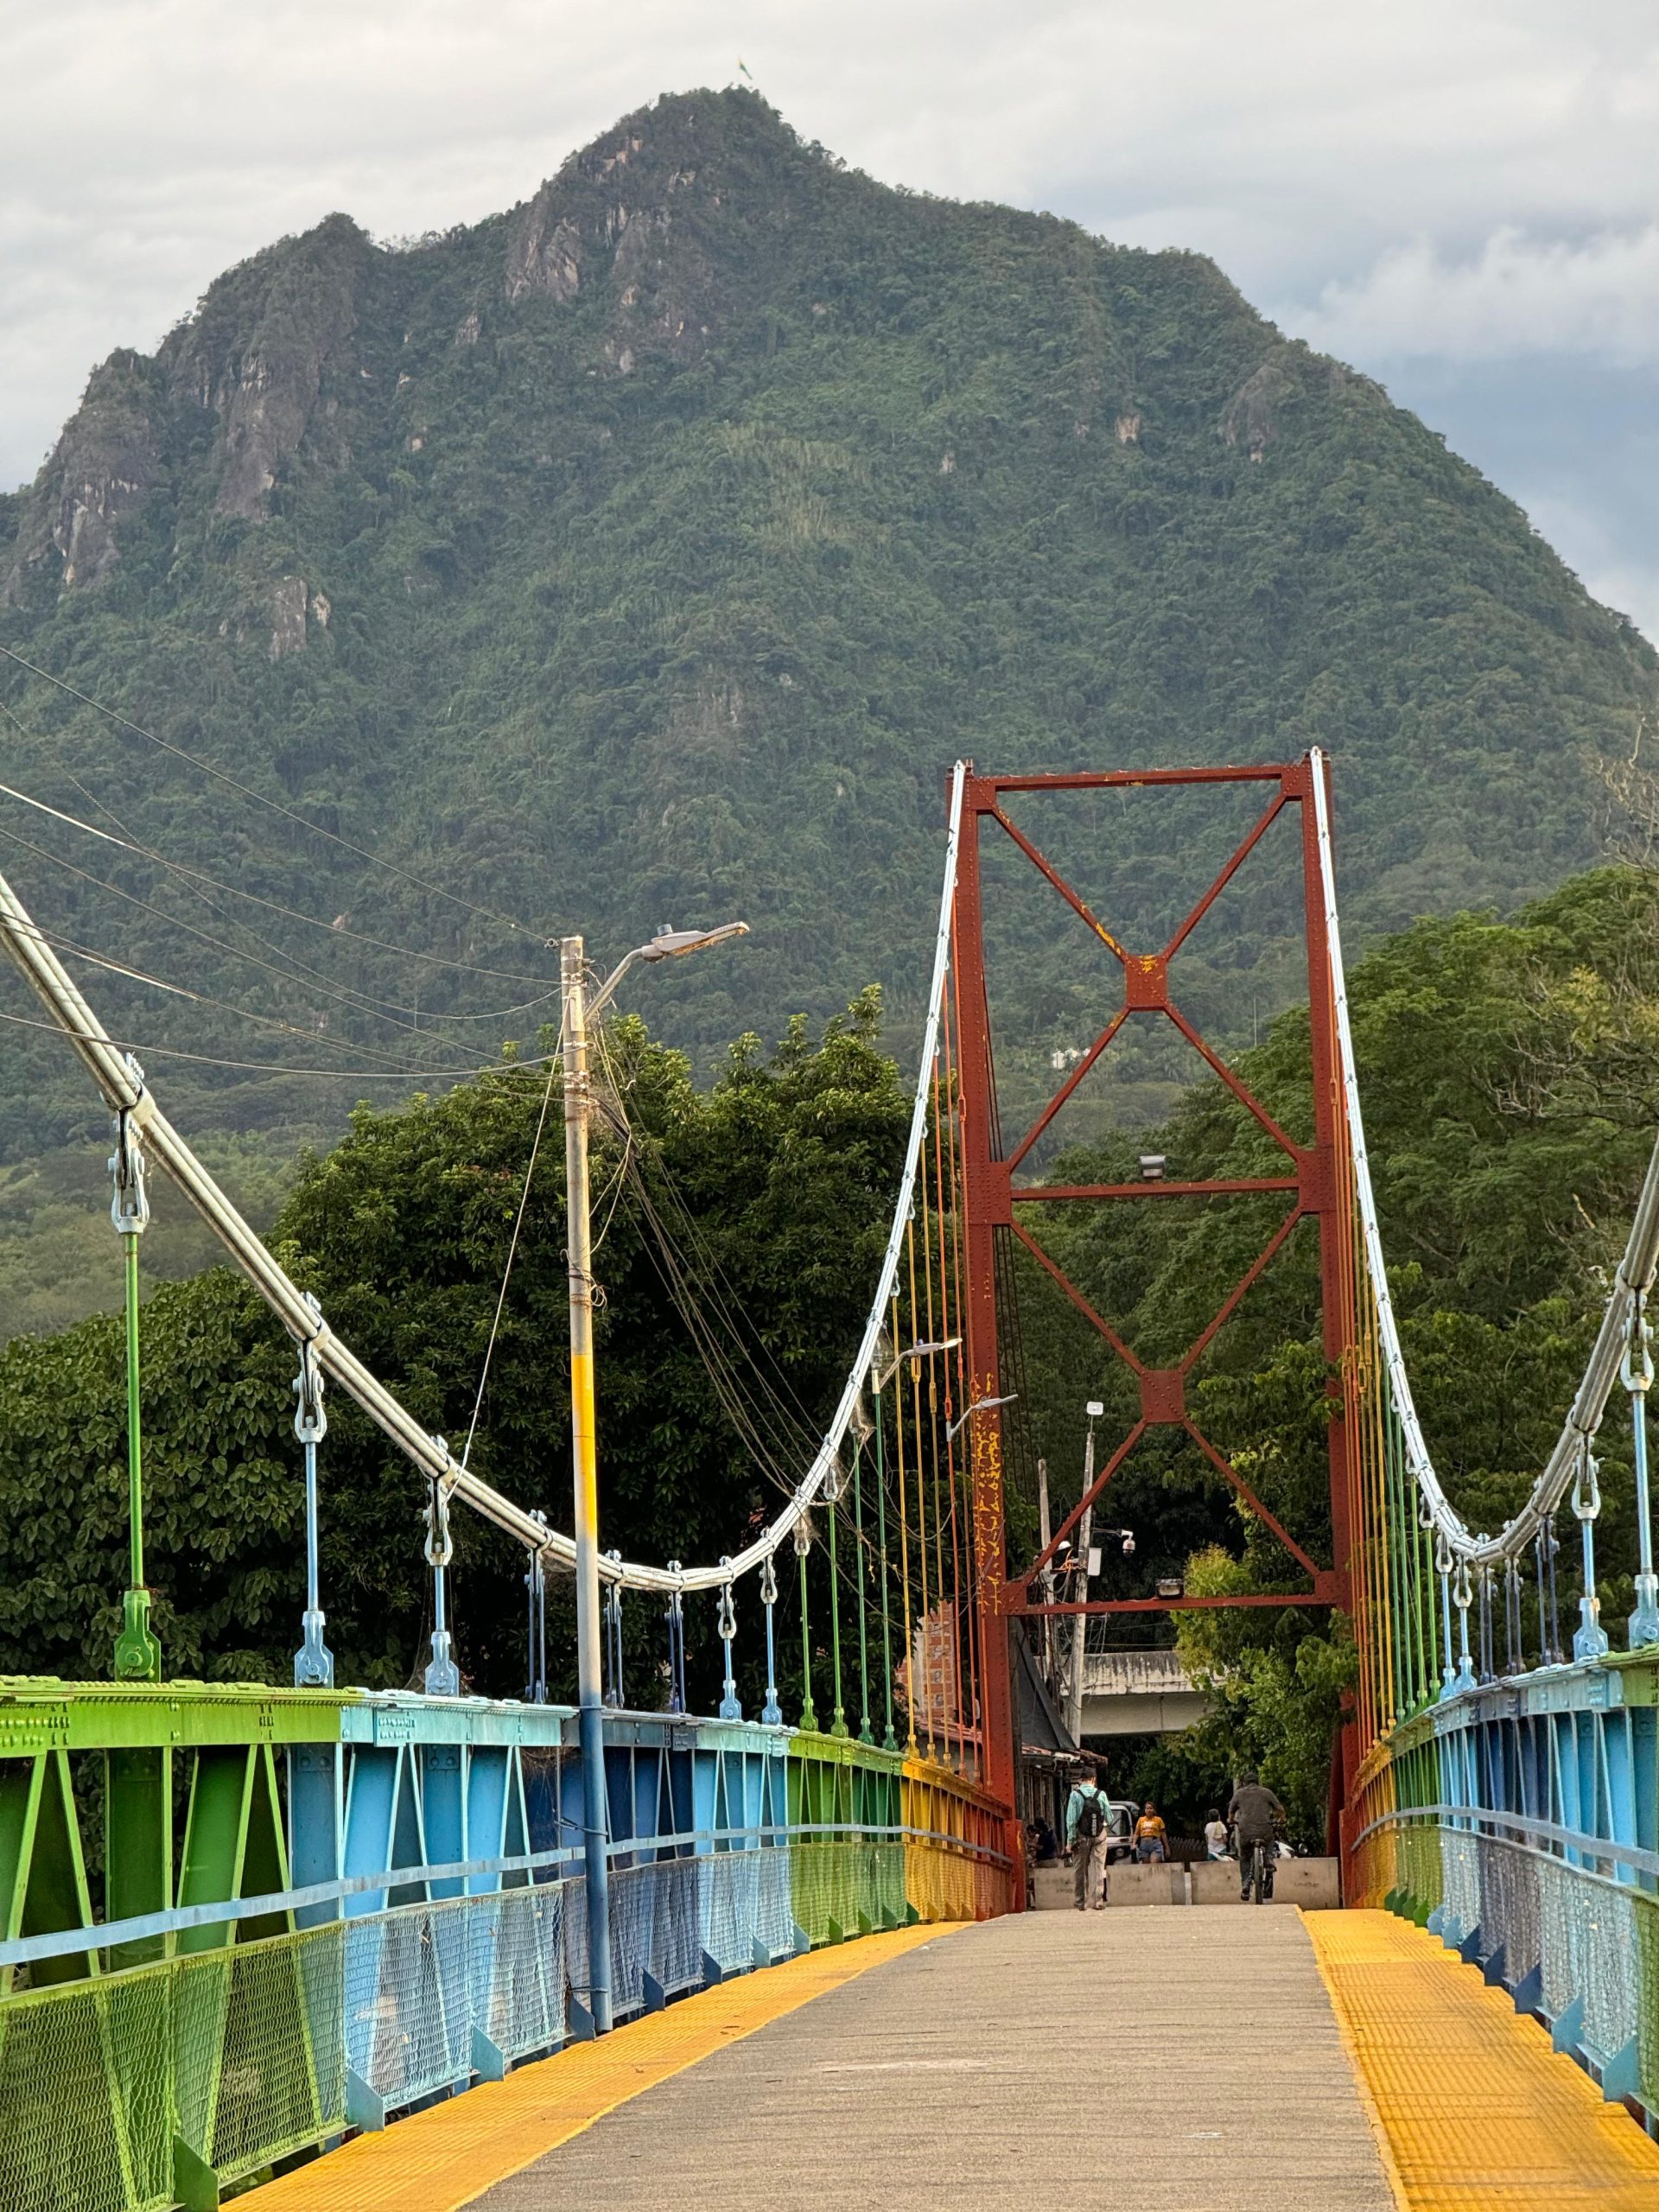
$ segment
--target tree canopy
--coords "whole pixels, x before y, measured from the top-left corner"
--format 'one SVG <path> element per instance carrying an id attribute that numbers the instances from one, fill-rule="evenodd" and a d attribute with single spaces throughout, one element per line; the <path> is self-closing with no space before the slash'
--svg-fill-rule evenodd
<path id="1" fill-rule="evenodd" d="M 629 1131 L 601 1130 L 594 1147 L 603 1541 L 645 1560 L 702 1561 L 739 1548 L 798 1478 L 843 1382 L 885 1243 L 909 1117 L 906 1088 L 875 1043 L 880 1001 L 868 993 L 815 1041 L 798 1021 L 770 1055 L 752 1035 L 738 1040 L 711 1088 L 695 1087 L 687 1060 L 624 1019 L 604 1034 L 605 1071 Z M 507 1062 L 474 1082 L 391 1111 L 359 1109 L 342 1144 L 308 1162 L 274 1230 L 273 1246 L 339 1333 L 459 1453 L 478 1408 L 469 1464 L 556 1528 L 571 1525 L 563 1136 L 556 1102 L 537 1144 L 550 1087 L 544 1069 Z M 283 1679 L 296 1638 L 302 1581 L 302 1502 L 289 1342 L 245 1283 L 220 1268 L 156 1291 L 142 1309 L 148 1562 L 169 1670 Z M 0 1671 L 105 1672 L 125 1577 L 124 1397 L 119 1320 L 99 1316 L 49 1339 L 16 1338 L 0 1354 Z M 422 1552 L 423 1486 L 377 1431 L 334 1391 L 321 1453 L 323 1596 L 340 1680 L 401 1685 L 423 1662 L 430 1596 Z M 480 1689 L 517 1694 L 524 1674 L 523 1560 L 516 1548 L 457 1507 L 454 1612 L 460 1661 Z M 555 1692 L 572 1676 L 568 1586 L 553 1586 L 549 1638 Z M 694 1682 L 712 1697 L 714 1641 L 705 1607 L 690 1623 Z M 645 1601 L 630 1603 L 629 1647 L 651 1670 L 663 1639 Z M 494 1317 L 522 1198 L 524 1210 L 498 1331 Z"/>

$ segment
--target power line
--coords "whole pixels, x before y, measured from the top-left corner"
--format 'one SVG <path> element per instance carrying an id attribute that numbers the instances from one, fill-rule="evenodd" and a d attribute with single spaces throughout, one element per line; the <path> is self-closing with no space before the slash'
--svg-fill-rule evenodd
<path id="1" fill-rule="evenodd" d="M 175 861 L 134 839 L 126 823 L 105 803 L 89 792 L 67 769 L 64 773 L 89 804 L 94 805 L 126 834 L 119 837 L 11 785 L 0 783 L 0 793 L 95 838 L 129 851 L 181 878 L 197 898 L 231 927 L 246 930 L 251 925 L 221 912 L 200 887 L 204 882 L 225 895 L 243 898 L 257 906 L 326 932 L 332 938 L 348 938 L 396 954 L 467 973 L 489 976 L 504 980 L 546 983 L 546 992 L 505 1008 L 461 1014 L 449 1013 L 437 1018 L 444 1020 L 496 1020 L 528 1011 L 559 990 L 555 979 L 531 976 L 525 976 L 418 952 L 331 924 L 234 886 L 224 884 L 207 873 Z M 364 991 L 352 994 L 368 1006 L 385 1009 L 390 1016 L 411 1013 L 418 1027 L 418 1008 L 401 1007 Z M 333 988 L 318 973 L 291 953 L 283 953 L 298 975 L 310 977 Z M 32 848 L 60 866 L 71 866 L 45 848 Z M 24 728 L 2 701 L 0 708 L 20 730 Z M 169 918 L 158 907 L 150 910 L 162 918 Z"/>
<path id="2" fill-rule="evenodd" d="M 440 1080 L 475 1080 L 486 1075 L 539 1069 L 559 1056 L 556 1052 L 506 1063 L 439 1069 L 375 1070 L 291 1067 L 279 1063 L 255 1063 L 188 1051 L 99 1032 L 74 1029 L 63 1023 L 0 1012 L 0 1022 L 81 1041 L 106 1044 L 143 1058 L 166 1058 L 209 1066 L 253 1072 L 280 1079 L 290 1077 L 340 1080 L 370 1080 L 416 1083 Z"/>
<path id="3" fill-rule="evenodd" d="M 159 736 L 49 671 L 32 663 L 10 647 L 0 643 L 0 655 L 168 753 L 188 763 L 308 832 L 428 893 L 498 922 L 516 934 L 528 935 L 544 944 L 545 938 L 512 918 L 432 882 L 308 820 L 300 813 L 264 795 L 188 750 Z"/>
<path id="4" fill-rule="evenodd" d="M 164 979 L 131 964 L 120 962 L 75 940 L 45 931 L 33 923 L 28 931 L 19 932 L 114 975 L 264 1027 L 272 1027 L 315 1044 L 319 1033 L 276 1017 L 260 1014 Z M 388 1072 L 403 1073 L 406 1065 L 378 1054 Z M 341 1039 L 340 1049 L 349 1049 L 348 1040 Z M 332 1046 L 334 1040 L 322 1040 Z"/>
<path id="5" fill-rule="evenodd" d="M 200 887 L 205 883 L 224 896 L 238 897 L 322 931 L 333 940 L 346 938 L 460 971 L 520 982 L 540 982 L 547 987 L 535 997 L 500 1008 L 461 1012 L 451 1008 L 428 1020 L 502 1020 L 543 1004 L 561 988 L 557 979 L 514 974 L 423 954 L 354 931 L 342 923 L 337 925 L 222 881 L 204 872 L 175 861 L 134 838 L 128 824 L 66 769 L 68 782 L 126 834 L 118 840 L 60 809 L 43 808 L 60 821 L 129 849 L 170 874 L 182 878 L 194 896 L 229 927 L 252 933 L 252 925 L 218 906 Z M 420 1026 L 420 1007 L 408 1007 L 349 986 L 342 986 L 366 1006 L 382 1009 L 390 1019 L 410 1014 L 414 1028 Z M 321 972 L 284 948 L 281 955 L 299 975 L 333 988 Z M 45 804 L 1 784 L 0 790 L 33 806 L 42 807 Z"/>
<path id="6" fill-rule="evenodd" d="M 533 1178 L 556 1079 L 556 1065 L 550 1065 L 541 1104 L 481 1368 L 476 1395 L 461 1461 L 463 1469 L 468 1465 L 521 1231 L 528 1205 Z"/>
<path id="7" fill-rule="evenodd" d="M 381 1002 L 333 982 L 285 955 L 290 964 L 286 968 L 231 944 L 106 880 L 99 878 L 35 842 L 1 829 L 0 841 L 29 852 L 56 868 L 173 927 L 181 929 L 227 957 L 258 967 L 284 982 L 303 982 L 359 1014 L 416 1034 L 419 1031 L 419 1021 L 407 1020 Z M 429 1032 L 435 1026 L 429 1020 Z"/>
<path id="8" fill-rule="evenodd" d="M 458 972 L 519 982 L 546 982 L 550 992 L 558 988 L 557 979 L 505 970 L 423 951 L 355 930 L 340 920 L 330 922 L 222 880 L 206 871 L 174 859 L 137 839 L 128 824 L 67 768 L 60 771 L 89 805 L 94 806 L 125 834 L 118 837 L 88 822 L 8 785 L 0 784 L 0 791 L 87 835 L 125 849 L 194 885 L 204 883 L 223 894 L 245 900 L 324 933 L 332 940 L 347 939 L 408 959 Z M 0 710 L 26 740 L 32 734 L 4 701 L 0 701 Z M 503 1010 L 512 1014 L 539 1001 L 529 1001 L 524 1006 Z M 490 1019 L 489 1015 L 467 1015 L 456 1019 Z"/>

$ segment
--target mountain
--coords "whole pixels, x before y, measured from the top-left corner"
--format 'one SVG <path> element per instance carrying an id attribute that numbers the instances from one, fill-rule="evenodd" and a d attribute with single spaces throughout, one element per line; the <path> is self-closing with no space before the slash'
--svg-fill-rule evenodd
<path id="1" fill-rule="evenodd" d="M 1114 247 L 1052 217 L 888 189 L 799 138 L 753 93 L 670 97 L 621 121 L 512 212 L 429 238 L 378 244 L 340 214 L 228 271 L 152 356 L 124 349 L 100 366 L 35 483 L 0 500 L 0 643 L 85 698 L 0 658 L 5 780 L 128 842 L 126 850 L 0 798 L 0 862 L 54 934 L 264 1018 L 264 1025 L 91 970 L 94 1002 L 144 1048 L 186 1126 L 227 1131 L 330 1127 L 377 1072 L 467 1065 L 547 1018 L 548 938 L 579 926 L 607 957 L 663 925 L 747 918 L 749 944 L 655 974 L 638 1002 L 676 1039 L 704 1048 L 884 982 L 901 1045 L 925 963 L 947 764 L 1061 769 L 1334 753 L 1349 913 L 1369 931 L 1471 900 L 1510 906 L 1595 855 L 1603 760 L 1626 757 L 1656 660 L 1630 625 L 1592 602 L 1518 510 L 1372 382 L 1281 335 L 1205 257 Z M 1019 990 L 1005 995 L 1016 1069 L 1091 1031 L 1101 989 L 1048 908 L 1017 905 L 998 919 Z M 1055 826 L 1056 851 L 1119 911 L 1172 911 L 1175 830 L 1138 798 Z M 55 1045 L 17 1028 L 0 1057 L 0 1164 L 101 1138 L 100 1115 Z M 1295 989 L 1283 902 L 1240 900 L 1192 969 L 1201 1010 L 1236 1032 Z M 1156 1089 L 1171 1072 L 1150 1046 L 1126 1064 Z M 260 1072 L 263 1064 L 355 1070 L 337 1081 Z M 0 1012 L 34 1014 L 10 983 Z"/>

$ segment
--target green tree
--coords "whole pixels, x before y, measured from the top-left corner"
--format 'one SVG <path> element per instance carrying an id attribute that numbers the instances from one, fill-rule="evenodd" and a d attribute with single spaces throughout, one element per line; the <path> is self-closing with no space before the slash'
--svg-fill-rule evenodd
<path id="1" fill-rule="evenodd" d="M 904 1084 L 876 1043 L 880 1000 L 867 993 L 814 1044 L 798 1021 L 771 1056 L 745 1037 L 710 1090 L 694 1086 L 688 1061 L 626 1020 L 607 1032 L 602 1057 L 619 1122 L 595 1143 L 602 1540 L 634 1557 L 704 1560 L 738 1548 L 807 1464 L 858 1338 L 891 1215 L 909 1110 Z M 550 1090 L 543 1070 L 510 1063 L 449 1092 L 390 1112 L 360 1109 L 345 1143 L 307 1165 L 275 1230 L 275 1247 L 346 1341 L 458 1452 L 468 1435 L 526 1172 Z M 149 1558 L 168 1668 L 282 1679 L 296 1637 L 302 1554 L 298 1449 L 292 1438 L 291 1347 L 247 1287 L 218 1269 L 157 1292 L 143 1310 Z M 0 1669 L 104 1673 L 124 1548 L 124 1404 L 118 1325 L 99 1317 L 48 1340 L 17 1338 L 0 1355 L 0 1538 L 10 1565 L 0 1603 Z M 322 1453 L 322 1589 L 342 1680 L 401 1684 L 423 1661 L 429 1596 L 420 1540 L 424 1497 L 405 1460 L 335 1391 Z M 543 1134 L 469 1456 L 476 1471 L 558 1526 L 570 1525 L 562 1137 L 556 1100 Z M 508 1541 L 457 1507 L 454 1605 L 461 1663 L 482 1689 L 513 1694 L 524 1681 L 523 1558 Z M 632 1695 L 654 1704 L 662 1630 L 649 1600 L 627 1601 Z M 688 1625 L 696 1695 L 709 1703 L 717 1675 L 712 1601 L 691 1599 Z M 555 1688 L 569 1686 L 569 1591 L 556 1583 L 549 1604 Z"/>

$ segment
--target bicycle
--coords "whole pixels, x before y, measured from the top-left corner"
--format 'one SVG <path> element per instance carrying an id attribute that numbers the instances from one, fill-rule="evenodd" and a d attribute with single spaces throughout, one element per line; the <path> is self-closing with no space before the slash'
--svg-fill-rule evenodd
<path id="1" fill-rule="evenodd" d="M 1272 1840 L 1259 1840 L 1240 1844 L 1241 1890 L 1243 1899 L 1259 1904 L 1273 1900 L 1274 1870 L 1278 1853 L 1277 1842 Z"/>

